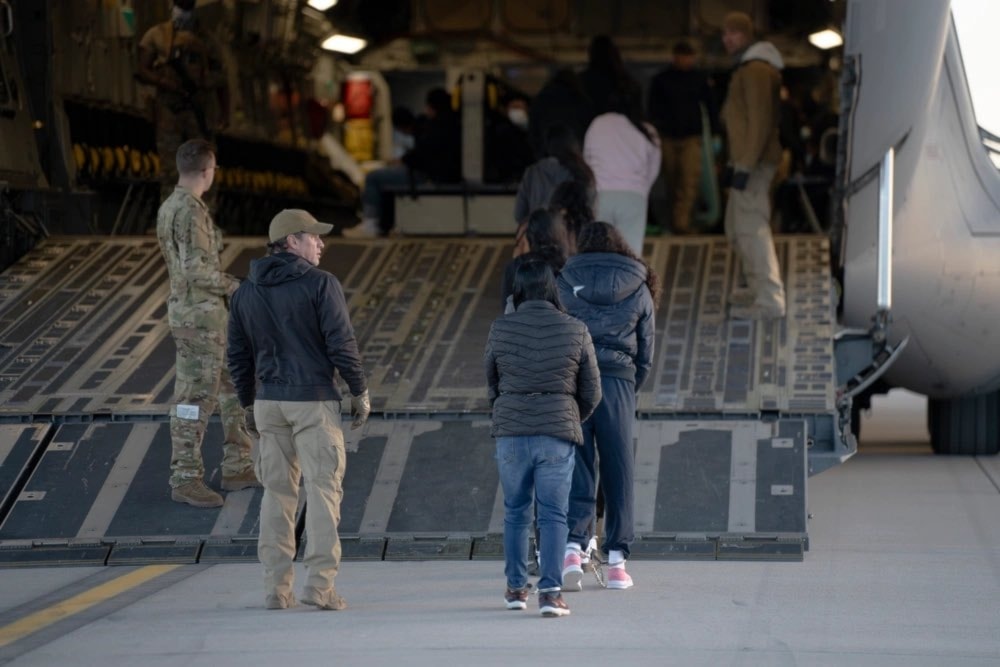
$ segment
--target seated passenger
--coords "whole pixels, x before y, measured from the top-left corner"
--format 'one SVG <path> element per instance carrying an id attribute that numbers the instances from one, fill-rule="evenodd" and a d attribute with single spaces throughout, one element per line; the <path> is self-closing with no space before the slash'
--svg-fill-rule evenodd
<path id="1" fill-rule="evenodd" d="M 484 182 L 510 184 L 517 183 L 527 167 L 534 162 L 534 153 L 531 147 L 527 130 L 529 118 L 527 100 L 523 97 L 514 95 L 507 99 L 499 111 L 491 111 L 487 113 L 484 147 Z"/>
<path id="2" fill-rule="evenodd" d="M 400 164 L 395 164 L 374 170 L 366 176 L 362 197 L 362 221 L 357 226 L 343 230 L 344 237 L 371 238 L 387 231 L 392 225 L 382 219 L 382 199 L 386 186 L 414 185 L 429 181 L 436 183 L 453 183 L 461 180 L 461 130 L 458 116 L 451 107 L 451 96 L 442 88 L 435 88 L 427 94 L 425 112 L 429 118 L 416 138 L 414 147 L 403 155 Z"/>

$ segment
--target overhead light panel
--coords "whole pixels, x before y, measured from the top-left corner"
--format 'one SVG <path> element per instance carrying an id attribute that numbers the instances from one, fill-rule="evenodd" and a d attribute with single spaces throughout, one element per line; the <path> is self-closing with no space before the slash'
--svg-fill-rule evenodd
<path id="1" fill-rule="evenodd" d="M 808 39 L 810 43 L 817 47 L 824 50 L 834 48 L 842 45 L 843 41 L 842 37 L 837 31 L 830 29 L 827 29 L 810 34 Z"/>
<path id="2" fill-rule="evenodd" d="M 308 0 L 308 5 L 320 11 L 325 11 L 331 8 L 337 4 L 338 0 Z"/>
<path id="3" fill-rule="evenodd" d="M 328 37 L 322 42 L 321 47 L 327 50 L 348 54 L 354 54 L 367 46 L 367 41 L 361 38 L 340 34 L 335 34 Z"/>

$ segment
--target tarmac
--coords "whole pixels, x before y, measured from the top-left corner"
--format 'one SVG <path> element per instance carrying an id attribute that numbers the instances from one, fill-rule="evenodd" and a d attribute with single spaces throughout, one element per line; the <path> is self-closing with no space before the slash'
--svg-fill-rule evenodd
<path id="1" fill-rule="evenodd" d="M 636 587 L 627 591 L 602 590 L 588 575 L 583 592 L 565 594 L 573 614 L 560 618 L 540 618 L 534 598 L 525 612 L 504 609 L 501 561 L 344 562 L 336 585 L 350 607 L 336 612 L 303 607 L 279 611 L 266 611 L 258 564 L 0 569 L 0 663 L 21 667 L 61 665 L 229 666 L 266 665 L 535 665 L 774 665 L 929 666 L 1000 665 L 1000 461 L 996 458 L 934 457 L 927 442 L 924 399 L 902 391 L 876 398 L 872 414 L 863 421 L 860 453 L 845 464 L 808 479 L 809 549 L 802 562 L 674 561 L 629 561 Z"/>

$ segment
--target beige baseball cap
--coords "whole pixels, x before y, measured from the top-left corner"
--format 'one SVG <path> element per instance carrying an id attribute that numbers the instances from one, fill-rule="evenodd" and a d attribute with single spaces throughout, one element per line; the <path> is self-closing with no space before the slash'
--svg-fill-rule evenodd
<path id="1" fill-rule="evenodd" d="M 289 235 L 303 232 L 321 235 L 329 234 L 333 228 L 332 224 L 318 222 L 311 214 L 304 210 L 298 209 L 284 209 L 272 218 L 269 228 L 269 238 L 272 243 L 282 240 Z"/>

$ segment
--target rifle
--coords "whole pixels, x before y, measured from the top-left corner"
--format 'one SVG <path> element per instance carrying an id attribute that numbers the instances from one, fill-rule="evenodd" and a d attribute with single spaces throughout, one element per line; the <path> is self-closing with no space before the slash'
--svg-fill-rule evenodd
<path id="1" fill-rule="evenodd" d="M 192 79 L 184 64 L 181 62 L 180 53 L 180 49 L 174 49 L 167 61 L 179 78 L 182 86 L 187 106 L 194 114 L 198 125 L 205 139 L 211 139 L 211 134 L 207 125 L 204 110 L 195 102 L 194 97 L 198 90 L 198 86 Z"/>
<path id="2" fill-rule="evenodd" d="M 181 59 L 182 50 L 175 46 L 176 27 L 172 21 L 168 25 L 168 45 L 166 62 L 174 71 L 180 80 L 183 90 L 186 104 L 194 114 L 201 133 L 205 139 L 211 139 L 211 133 L 207 125 L 204 110 L 193 100 L 199 89 L 197 85 L 191 77 Z"/>

